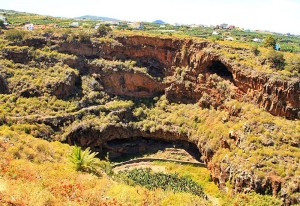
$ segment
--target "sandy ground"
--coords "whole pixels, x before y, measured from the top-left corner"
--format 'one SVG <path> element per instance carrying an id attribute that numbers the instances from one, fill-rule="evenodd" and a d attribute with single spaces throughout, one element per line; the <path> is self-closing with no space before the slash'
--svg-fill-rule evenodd
<path id="1" fill-rule="evenodd" d="M 143 168 L 149 168 L 155 172 L 165 172 L 166 170 L 165 166 L 157 165 L 154 164 L 150 162 L 142 162 L 138 163 L 134 163 L 120 166 L 113 169 L 114 172 L 117 173 L 121 171 L 128 170 L 138 169 Z"/>

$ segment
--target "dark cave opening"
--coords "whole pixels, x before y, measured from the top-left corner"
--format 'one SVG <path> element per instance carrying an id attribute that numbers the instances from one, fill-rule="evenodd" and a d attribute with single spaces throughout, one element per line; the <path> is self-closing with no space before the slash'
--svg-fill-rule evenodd
<path id="1" fill-rule="evenodd" d="M 218 61 L 213 61 L 210 66 L 207 67 L 207 72 L 211 73 L 212 74 L 216 74 L 221 77 L 232 82 L 234 81 L 233 75 L 232 74 L 228 69 L 222 62 Z"/>
<path id="2" fill-rule="evenodd" d="M 139 158 L 147 156 L 158 158 L 171 159 L 175 159 L 179 160 L 188 161 L 200 162 L 201 155 L 196 145 L 192 143 L 186 141 L 178 140 L 168 141 L 161 139 L 156 139 L 140 137 L 132 137 L 127 139 L 117 139 L 111 140 L 106 143 L 99 151 L 101 159 L 108 156 L 109 160 L 113 162 L 121 162 L 129 160 L 133 158 Z"/>
<path id="3" fill-rule="evenodd" d="M 140 58 L 136 60 L 136 66 L 141 67 L 146 67 L 147 69 L 147 73 L 152 76 L 154 77 L 158 77 L 163 78 L 165 77 L 165 66 L 158 60 L 154 58 Z"/>

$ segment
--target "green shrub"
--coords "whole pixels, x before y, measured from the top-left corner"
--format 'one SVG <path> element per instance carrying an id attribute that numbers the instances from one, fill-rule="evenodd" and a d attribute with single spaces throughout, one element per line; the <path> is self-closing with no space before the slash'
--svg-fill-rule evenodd
<path id="1" fill-rule="evenodd" d="M 0 20 L 0 28 L 3 28 L 4 26 L 4 21 L 2 20 Z"/>
<path id="2" fill-rule="evenodd" d="M 110 26 L 102 24 L 98 27 L 97 31 L 97 35 L 99 35 L 101 37 L 107 36 L 112 30 L 110 27 Z"/>
<path id="3" fill-rule="evenodd" d="M 253 52 L 255 56 L 258 56 L 260 52 L 258 49 L 258 46 L 252 46 L 251 49 L 252 53 Z"/>
<path id="4" fill-rule="evenodd" d="M 296 57 L 292 57 L 287 60 L 286 70 L 290 71 L 291 72 L 296 72 L 300 73 L 300 56 L 294 56 Z"/>
<path id="5" fill-rule="evenodd" d="M 271 36 L 266 37 L 263 42 L 263 44 L 265 47 L 269 47 L 274 48 L 276 43 L 276 41 L 274 37 L 270 35 Z"/>
<path id="6" fill-rule="evenodd" d="M 245 194 L 238 194 L 228 202 L 227 202 L 223 205 L 228 206 L 232 205 L 247 206 L 267 206 L 271 205 L 274 206 L 278 206 L 282 205 L 282 202 L 274 197 L 267 195 L 262 195 L 251 192 L 253 193 Z"/>
<path id="7" fill-rule="evenodd" d="M 80 32 L 78 35 L 78 41 L 82 43 L 89 43 L 90 41 L 90 36 L 87 34 L 83 32 Z"/>
<path id="8" fill-rule="evenodd" d="M 98 166 L 100 166 L 100 160 L 95 156 L 99 153 L 95 152 L 91 152 L 90 149 L 91 148 L 87 148 L 83 151 L 82 152 L 81 147 L 75 145 L 73 148 L 69 158 L 70 158 L 71 164 L 72 162 L 77 172 L 78 171 L 89 172 L 97 174 L 98 173 L 97 170 Z"/>
<path id="9" fill-rule="evenodd" d="M 178 177 L 177 173 L 170 174 L 166 174 L 161 172 L 157 173 L 153 173 L 150 168 L 146 168 L 148 169 L 134 169 L 130 171 L 121 172 L 120 174 L 122 174 L 136 184 L 146 187 L 148 189 L 153 190 L 157 188 L 160 188 L 164 190 L 172 190 L 175 192 L 186 192 L 206 198 L 206 196 L 203 191 L 201 186 L 199 185 L 190 178 L 188 177 Z"/>
<path id="10" fill-rule="evenodd" d="M 283 53 L 276 51 L 270 50 L 267 56 L 267 59 L 269 63 L 270 63 L 272 67 L 277 69 L 280 70 L 284 69 L 285 63 L 285 61 Z"/>
<path id="11" fill-rule="evenodd" d="M 20 41 L 24 39 L 26 34 L 26 32 L 24 31 L 19 30 L 15 29 L 11 29 L 13 30 L 8 30 L 5 34 L 5 38 L 9 40 L 10 41 Z"/>

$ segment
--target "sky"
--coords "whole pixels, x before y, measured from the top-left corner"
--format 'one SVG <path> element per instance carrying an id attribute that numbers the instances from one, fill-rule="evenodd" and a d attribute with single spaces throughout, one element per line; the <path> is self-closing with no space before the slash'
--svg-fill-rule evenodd
<path id="1" fill-rule="evenodd" d="M 283 33 L 300 34 L 300 0 L 104 0 L 17 0 L 0 0 L 0 9 L 8 9 L 33 13 L 63 17 L 77 17 L 85 15 L 91 15 L 115 18 L 120 20 L 137 21 L 147 21 L 151 22 L 159 19 L 169 23 L 197 24 L 214 25 L 225 23 L 248 29 L 257 30 L 266 30 Z"/>

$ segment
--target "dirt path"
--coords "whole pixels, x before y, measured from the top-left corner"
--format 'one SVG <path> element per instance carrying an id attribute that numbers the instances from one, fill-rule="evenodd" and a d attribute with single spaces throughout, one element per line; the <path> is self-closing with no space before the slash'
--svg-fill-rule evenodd
<path id="1" fill-rule="evenodd" d="M 164 172 L 165 170 L 165 166 L 157 165 L 152 162 L 158 161 L 165 162 L 172 162 L 182 164 L 187 164 L 196 166 L 201 167 L 205 167 L 205 164 L 201 162 L 195 161 L 185 161 L 172 159 L 156 158 L 137 158 L 139 159 L 135 159 L 119 163 L 115 165 L 113 165 L 113 170 L 114 172 L 118 172 L 124 170 L 129 170 L 137 168 L 150 168 L 155 172 Z"/>
<path id="2" fill-rule="evenodd" d="M 121 171 L 128 170 L 137 169 L 146 168 L 150 168 L 155 172 L 165 172 L 166 168 L 165 166 L 157 165 L 156 165 L 152 162 L 140 162 L 138 163 L 134 163 L 122 165 L 114 168 L 113 169 L 114 172 L 117 173 Z"/>

